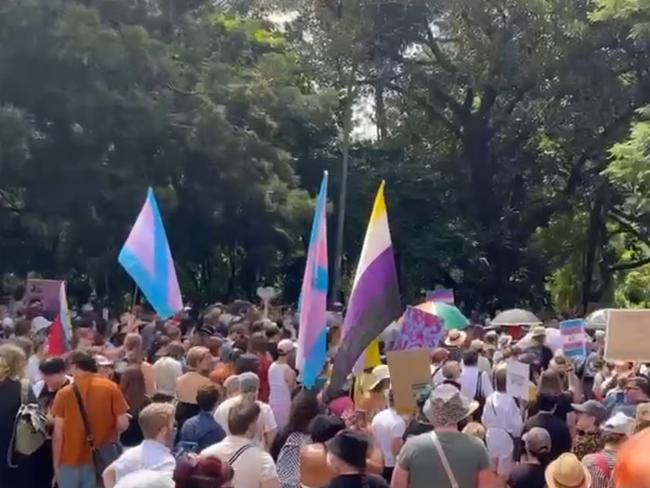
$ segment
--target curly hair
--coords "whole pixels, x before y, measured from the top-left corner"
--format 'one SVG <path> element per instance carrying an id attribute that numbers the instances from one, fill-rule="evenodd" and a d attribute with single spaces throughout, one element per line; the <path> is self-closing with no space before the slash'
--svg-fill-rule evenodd
<path id="1" fill-rule="evenodd" d="M 21 348 L 14 344 L 4 344 L 0 346 L 0 382 L 8 379 L 13 380 L 17 380 L 23 377 L 26 363 L 26 357 L 24 352 Z"/>

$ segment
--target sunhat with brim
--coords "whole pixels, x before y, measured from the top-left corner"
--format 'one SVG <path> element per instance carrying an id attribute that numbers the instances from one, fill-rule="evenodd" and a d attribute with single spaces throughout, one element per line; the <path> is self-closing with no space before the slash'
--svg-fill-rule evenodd
<path id="1" fill-rule="evenodd" d="M 589 472 L 587 469 L 573 453 L 565 453 L 549 464 L 545 472 L 545 479 L 548 488 L 590 488 L 592 480 Z"/>
<path id="2" fill-rule="evenodd" d="M 451 426 L 470 416 L 480 406 L 477 401 L 470 400 L 463 396 L 456 387 L 448 384 L 441 384 L 432 391 L 425 403 L 423 409 L 424 414 L 434 427 Z"/>
<path id="3" fill-rule="evenodd" d="M 468 335 L 464 331 L 456 330 L 450 330 L 447 335 L 444 342 L 445 345 L 451 347 L 455 346 L 456 347 L 462 347 L 466 341 Z"/>
<path id="4" fill-rule="evenodd" d="M 368 386 L 371 391 L 378 386 L 381 381 L 388 379 L 390 379 L 390 374 L 389 369 L 387 365 L 382 364 L 377 366 L 373 369 L 371 374 L 372 376 Z"/>
<path id="5" fill-rule="evenodd" d="M 539 427 L 532 427 L 527 433 L 523 435 L 522 439 L 524 442 L 527 452 L 537 455 L 550 452 L 552 443 L 551 440 L 550 435 L 546 429 Z"/>

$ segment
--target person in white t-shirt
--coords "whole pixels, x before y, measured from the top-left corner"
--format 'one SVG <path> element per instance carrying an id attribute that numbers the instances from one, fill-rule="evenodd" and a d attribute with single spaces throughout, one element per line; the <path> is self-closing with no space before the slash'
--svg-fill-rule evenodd
<path id="1" fill-rule="evenodd" d="M 248 399 L 256 401 L 260 409 L 260 420 L 257 425 L 257 431 L 253 438 L 256 443 L 264 449 L 269 449 L 277 433 L 277 424 L 272 410 L 269 405 L 257 399 L 260 384 L 258 376 L 254 373 L 250 372 L 239 374 L 239 395 L 230 398 L 221 403 L 215 412 L 214 417 L 228 435 L 230 434 L 228 417 L 230 409 L 243 399 Z"/>
<path id="2" fill-rule="evenodd" d="M 296 374 L 288 363 L 289 354 L 294 350 L 294 345 L 292 341 L 288 339 L 283 339 L 277 344 L 278 359 L 270 365 L 268 372 L 268 379 L 270 390 L 269 404 L 274 414 L 276 422 L 280 431 L 286 426 L 289 421 L 290 410 L 292 399 L 291 395 L 296 386 Z"/>
<path id="3" fill-rule="evenodd" d="M 462 370 L 460 378 L 461 390 L 461 394 L 467 398 L 473 399 L 477 399 L 477 393 L 485 399 L 493 393 L 493 387 L 489 375 L 482 371 L 478 366 L 479 353 L 475 350 L 470 349 L 464 352 L 463 357 Z"/>
<path id="4" fill-rule="evenodd" d="M 491 465 L 503 479 L 508 479 L 514 466 L 513 457 L 515 439 L 521 436 L 523 422 L 520 409 L 513 397 L 506 392 L 507 366 L 503 365 L 498 367 L 495 372 L 495 381 L 496 391 L 487 398 L 482 417 L 482 422 L 486 429 L 486 442 Z"/>
<path id="5" fill-rule="evenodd" d="M 392 390 L 388 390 L 388 407 L 377 414 L 373 419 L 371 425 L 372 433 L 380 448 L 383 454 L 384 460 L 384 468 L 383 477 L 390 483 L 395 465 L 395 459 L 402 447 L 403 443 L 403 435 L 406 429 L 406 424 L 404 419 L 395 411 L 393 394 Z"/>
<path id="6" fill-rule="evenodd" d="M 200 454 L 200 458 L 216 457 L 222 462 L 228 463 L 234 470 L 233 486 L 237 488 L 280 488 L 280 483 L 276 468 L 271 455 L 258 445 L 255 441 L 258 430 L 258 424 L 261 420 L 261 409 L 259 403 L 249 398 L 239 398 L 228 411 L 228 436 L 218 443 L 203 450 Z"/>
<path id="7" fill-rule="evenodd" d="M 104 471 L 103 480 L 105 488 L 112 488 L 123 478 L 132 473 L 143 470 L 153 471 L 167 475 L 171 480 L 176 464 L 175 459 L 171 453 L 170 448 L 173 444 L 175 432 L 174 406 L 169 403 L 152 403 L 144 408 L 140 413 L 138 418 L 144 437 L 143 443 L 127 450 Z"/>

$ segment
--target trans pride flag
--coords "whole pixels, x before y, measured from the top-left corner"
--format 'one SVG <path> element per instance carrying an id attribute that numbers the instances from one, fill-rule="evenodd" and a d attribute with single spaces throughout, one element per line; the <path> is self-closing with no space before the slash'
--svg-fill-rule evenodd
<path id="1" fill-rule="evenodd" d="M 52 325 L 50 334 L 48 340 L 48 356 L 59 356 L 70 350 L 72 338 L 72 326 L 67 301 L 65 282 L 61 282 L 59 293 L 59 311 L 57 316 Z"/>
<path id="2" fill-rule="evenodd" d="M 161 319 L 167 319 L 183 308 L 183 304 L 173 261 L 164 226 L 153 191 L 149 187 L 145 202 L 127 239 L 118 257 L 118 261 L 134 280 Z"/>
<path id="3" fill-rule="evenodd" d="M 325 171 L 317 201 L 311 232 L 308 252 L 301 292 L 299 316 L 299 332 L 296 359 L 297 368 L 300 372 L 303 385 L 308 389 L 313 388 L 326 360 L 327 346 L 327 334 L 326 319 L 328 280 L 328 263 L 326 209 L 328 175 Z"/>
<path id="4" fill-rule="evenodd" d="M 380 361 L 377 337 L 401 312 L 400 297 L 384 192 L 384 182 L 382 182 L 376 196 L 348 304 L 342 332 L 342 339 L 334 364 L 329 392 L 334 393 L 340 388 L 355 364 L 357 370 L 376 366 Z"/>

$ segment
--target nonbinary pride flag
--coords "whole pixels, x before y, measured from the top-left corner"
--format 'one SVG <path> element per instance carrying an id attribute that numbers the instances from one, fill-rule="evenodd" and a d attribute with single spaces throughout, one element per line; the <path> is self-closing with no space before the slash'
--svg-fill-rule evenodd
<path id="1" fill-rule="evenodd" d="M 426 300 L 428 301 L 446 303 L 451 305 L 455 305 L 454 293 L 454 289 L 440 289 L 436 290 L 430 290 L 426 292 Z"/>
<path id="2" fill-rule="evenodd" d="M 325 171 L 317 200 L 311 232 L 307 258 L 301 292 L 299 312 L 299 331 L 296 358 L 296 365 L 301 374 L 302 383 L 308 389 L 313 388 L 324 366 L 327 356 L 327 316 L 328 262 L 326 210 L 327 198 L 328 175 Z"/>
<path id="3" fill-rule="evenodd" d="M 134 280 L 161 319 L 167 319 L 183 308 L 183 304 L 173 261 L 164 226 L 153 191 L 150 187 L 145 202 L 125 243 L 118 257 L 118 261 Z"/>
<path id="4" fill-rule="evenodd" d="M 328 391 L 333 393 L 341 387 L 346 377 L 357 362 L 356 370 L 377 366 L 380 361 L 377 337 L 401 312 L 400 297 L 384 192 L 384 182 L 382 182 L 376 196 L 348 304 L 342 332 L 342 341 L 335 359 L 331 382 Z"/>
<path id="5" fill-rule="evenodd" d="M 58 298 L 59 306 L 59 311 L 52 325 L 48 341 L 48 356 L 59 356 L 70 350 L 72 338 L 72 328 L 67 301 L 65 282 L 61 282 Z"/>

